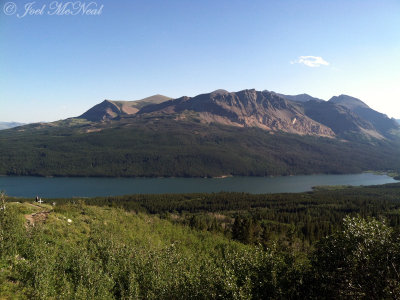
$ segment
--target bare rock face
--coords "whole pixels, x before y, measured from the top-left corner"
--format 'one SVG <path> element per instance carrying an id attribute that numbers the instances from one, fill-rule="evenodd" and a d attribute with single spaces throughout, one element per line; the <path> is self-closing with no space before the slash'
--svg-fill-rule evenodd
<path id="1" fill-rule="evenodd" d="M 143 108 L 138 114 L 155 113 L 179 114 L 188 111 L 193 111 L 197 113 L 201 121 L 207 123 L 215 122 L 227 125 L 243 127 L 257 127 L 271 131 L 280 131 L 305 135 L 314 135 L 330 137 L 335 136 L 334 132 L 329 128 L 311 119 L 304 114 L 301 107 L 295 103 L 287 100 L 276 94 L 267 91 L 245 90 L 236 93 L 232 93 L 222 90 L 218 90 L 209 94 L 203 94 L 193 98 L 185 97 L 170 101 L 161 104 Z"/>

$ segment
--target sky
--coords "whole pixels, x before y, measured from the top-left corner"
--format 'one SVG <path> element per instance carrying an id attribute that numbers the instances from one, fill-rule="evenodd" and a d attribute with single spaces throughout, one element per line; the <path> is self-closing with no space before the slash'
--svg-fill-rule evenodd
<path id="1" fill-rule="evenodd" d="M 224 89 L 232 92 L 247 89 L 268 90 L 291 95 L 304 93 L 327 100 L 336 95 L 345 94 L 360 98 L 372 108 L 400 120 L 400 0 L 313 0 L 277 0 L 273 1 L 259 0 L 140 0 L 48 1 L 19 1 L 0 0 L 0 121 L 36 122 L 57 120 L 77 116 L 104 99 L 121 100 L 135 100 L 156 94 L 162 94 L 170 97 L 193 96 L 219 89 Z"/>

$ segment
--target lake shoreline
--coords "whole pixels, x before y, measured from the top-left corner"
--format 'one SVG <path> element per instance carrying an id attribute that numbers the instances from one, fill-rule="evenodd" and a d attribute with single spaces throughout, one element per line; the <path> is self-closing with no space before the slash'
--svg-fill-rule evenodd
<path id="1" fill-rule="evenodd" d="M 389 183 L 397 183 L 398 181 L 387 175 L 381 175 L 369 173 L 359 173 L 357 174 L 336 174 L 283 176 L 269 177 L 236 177 L 214 178 L 118 178 L 92 177 L 38 177 L 16 176 L 0 177 L 0 190 L 4 190 L 9 196 L 20 197 L 64 198 L 81 197 L 102 197 L 135 194 L 175 194 L 198 193 L 235 192 L 257 194 L 292 193 L 311 191 L 316 188 L 331 186 L 348 186 L 377 185 Z"/>
<path id="2" fill-rule="evenodd" d="M 386 175 L 393 178 L 400 176 L 400 174 L 391 170 L 368 170 L 364 171 L 351 173 L 330 172 L 324 173 L 316 173 L 282 174 L 262 176 L 254 175 L 237 175 L 227 174 L 215 176 L 154 176 L 123 176 L 89 175 L 75 175 L 71 176 L 57 175 L 42 175 L 38 174 L 28 175 L 14 175 L 0 174 L 0 178 L 3 177 L 17 177 L 22 178 L 26 177 L 49 178 L 101 178 L 118 179 L 122 178 L 137 179 L 165 179 L 174 178 L 179 179 L 183 178 L 198 179 L 214 179 L 237 178 L 243 177 L 262 178 L 291 177 L 296 176 L 303 176 L 326 175 L 344 175 L 367 174 Z"/>

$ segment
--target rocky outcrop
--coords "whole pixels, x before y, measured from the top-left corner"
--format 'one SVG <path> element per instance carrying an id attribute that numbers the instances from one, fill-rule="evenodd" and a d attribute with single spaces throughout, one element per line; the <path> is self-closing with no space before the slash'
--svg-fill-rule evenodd
<path id="1" fill-rule="evenodd" d="M 157 105 L 146 107 L 139 111 L 138 114 L 180 114 L 186 111 L 191 111 L 196 112 L 198 117 L 202 122 L 209 123 L 214 122 L 229 125 L 244 127 L 258 127 L 266 130 L 275 131 L 280 131 L 298 134 L 324 136 L 331 137 L 335 136 L 334 132 L 329 128 L 315 121 L 308 117 L 302 112 L 302 108 L 294 103 L 285 99 L 278 95 L 267 91 L 245 90 L 235 93 L 231 93 L 224 90 L 218 90 L 208 94 L 203 94 L 192 98 L 188 97 L 184 97 Z"/>

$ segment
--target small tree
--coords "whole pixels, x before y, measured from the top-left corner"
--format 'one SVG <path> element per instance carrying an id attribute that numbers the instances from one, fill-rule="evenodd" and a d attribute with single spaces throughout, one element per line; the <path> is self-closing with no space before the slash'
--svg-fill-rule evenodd
<path id="1" fill-rule="evenodd" d="M 3 191 L 1 191 L 0 194 L 0 211 L 1 209 L 4 215 L 6 207 L 5 202 L 5 195 Z"/>
<path id="2" fill-rule="evenodd" d="M 344 222 L 344 230 L 318 242 L 316 251 L 312 261 L 316 287 L 315 293 L 322 298 L 362 298 L 375 299 L 400 298 L 400 280 L 399 276 L 400 270 L 400 251 L 397 234 L 382 221 L 370 218 L 365 220 L 360 217 L 345 217 Z"/>
<path id="3" fill-rule="evenodd" d="M 0 192 L 0 228 L 0 248 L 2 248 L 4 237 L 4 232 L 2 224 L 3 222 L 5 211 L 5 197 L 4 192 Z"/>

